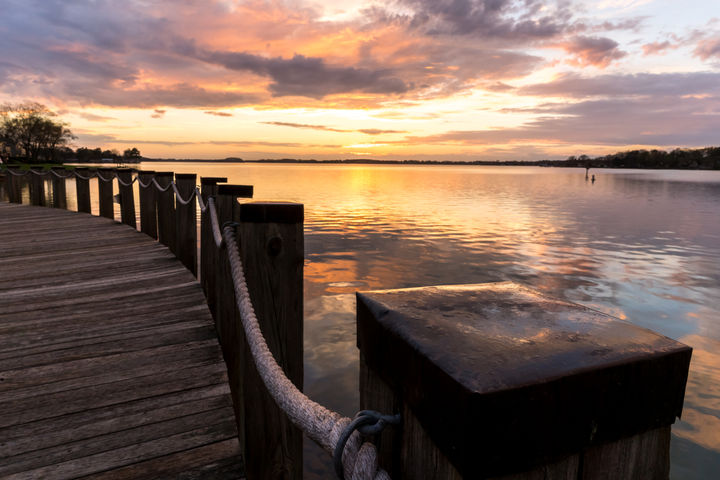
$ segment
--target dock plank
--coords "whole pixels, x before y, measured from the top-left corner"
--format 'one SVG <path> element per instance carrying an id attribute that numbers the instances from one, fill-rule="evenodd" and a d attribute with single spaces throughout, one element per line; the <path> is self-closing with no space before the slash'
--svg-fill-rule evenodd
<path id="1" fill-rule="evenodd" d="M 108 219 L 75 212 L 0 202 L 0 238 L 4 239 L 0 257 L 0 478 L 46 478 L 129 479 L 150 478 L 221 479 L 242 478 L 243 468 L 226 371 L 212 320 L 199 284 L 166 247 L 131 228 Z"/>

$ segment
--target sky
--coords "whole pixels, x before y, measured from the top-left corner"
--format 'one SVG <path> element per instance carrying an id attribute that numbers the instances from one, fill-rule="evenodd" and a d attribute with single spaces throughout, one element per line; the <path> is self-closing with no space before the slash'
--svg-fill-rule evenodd
<path id="1" fill-rule="evenodd" d="M 370 158 L 392 160 L 534 160 L 584 154 L 596 156 L 634 148 L 674 149 L 720 145 L 720 3 L 716 0 L 396 0 L 385 1 L 323 0 L 262 1 L 258 0 L 0 0 L 0 102 L 37 101 L 56 111 L 78 137 L 74 145 L 120 150 L 136 146 L 147 157 L 180 158 Z"/>

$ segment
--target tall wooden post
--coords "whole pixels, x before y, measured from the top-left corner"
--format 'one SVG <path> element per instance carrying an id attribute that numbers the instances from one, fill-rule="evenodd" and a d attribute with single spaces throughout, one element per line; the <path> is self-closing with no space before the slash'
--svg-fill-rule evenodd
<path id="1" fill-rule="evenodd" d="M 221 345 L 225 362 L 227 367 L 240 444 L 244 449 L 246 444 L 244 425 L 245 419 L 243 393 L 243 372 L 244 364 L 247 360 L 245 351 L 246 345 L 245 337 L 236 305 L 236 300 L 226 247 L 223 245 L 222 249 L 216 250 L 215 262 L 208 266 L 209 275 L 213 275 L 214 279 L 208 283 L 212 289 L 208 291 L 209 302 L 215 323 L 219 341 Z M 227 222 L 237 222 L 239 218 L 239 205 L 232 185 L 219 185 L 217 188 L 216 205 L 218 224 L 220 228 Z"/>
<path id="2" fill-rule="evenodd" d="M 76 168 L 75 172 L 79 175 L 75 177 L 76 186 L 77 206 L 78 212 L 91 213 L 91 200 L 90 193 L 89 178 L 92 174 L 89 168 L 81 167 L 83 168 Z"/>
<path id="3" fill-rule="evenodd" d="M 240 220 L 239 235 L 242 259 L 249 291 L 261 329 L 271 351 L 288 378 L 301 390 L 303 383 L 303 273 L 304 251 L 303 229 L 304 209 L 302 204 L 287 203 L 249 202 L 240 205 Z M 265 388 L 252 361 L 245 361 L 243 374 L 245 449 L 246 472 L 249 479 L 262 478 L 302 478 L 302 433 L 292 425 L 283 412 L 278 408 Z"/>
<path id="4" fill-rule="evenodd" d="M 175 179 L 180 198 L 176 200 L 176 221 L 175 225 L 176 231 L 176 255 L 181 262 L 197 277 L 197 202 L 193 195 L 196 185 L 196 174 L 176 174 Z"/>
<path id="5" fill-rule="evenodd" d="M 138 171 L 138 184 L 140 204 L 140 215 L 141 231 L 154 239 L 158 239 L 157 216 L 157 195 L 158 191 L 152 181 L 155 171 Z M 143 185 L 149 185 L 144 188 Z"/>
<path id="6" fill-rule="evenodd" d="M 165 191 L 157 191 L 158 240 L 165 245 L 174 253 L 176 252 L 175 235 L 175 206 L 174 191 L 170 185 L 173 181 L 174 176 L 174 172 L 155 172 L 155 179 L 162 189 L 168 187 Z"/>
<path id="7" fill-rule="evenodd" d="M 136 221 L 134 194 L 134 189 L 132 179 L 133 169 L 118 169 L 116 170 L 118 177 L 118 187 L 120 196 L 121 214 L 121 222 L 134 228 L 137 228 Z M 123 183 L 128 184 L 130 185 L 123 185 Z"/>
<path id="8" fill-rule="evenodd" d="M 52 183 L 52 205 L 54 208 L 67 209 L 66 188 L 66 176 L 68 175 L 68 171 L 62 167 L 51 167 Z"/>
<path id="9" fill-rule="evenodd" d="M 524 480 L 551 478 L 592 480 L 630 478 L 668 480 L 670 426 L 681 413 L 692 349 L 671 339 L 582 306 L 554 299 L 514 283 L 504 283 L 423 287 L 357 294 L 357 339 L 361 354 L 361 408 L 402 414 L 402 426 L 382 433 L 380 464 L 396 479 L 413 478 Z"/>
<path id="10" fill-rule="evenodd" d="M 32 205 L 41 206 L 45 206 L 44 176 L 31 172 L 29 173 L 30 183 L 30 199 Z"/>
<path id="11" fill-rule="evenodd" d="M 99 208 L 99 212 L 100 216 L 112 219 L 114 219 L 113 187 L 113 178 L 114 170 L 109 168 L 97 168 L 98 176 Z M 99 177 L 102 176 L 105 180 Z"/>
<path id="12" fill-rule="evenodd" d="M 216 261 L 218 248 L 216 246 L 213 236 L 210 218 L 210 212 L 207 210 L 201 214 L 200 242 L 201 246 L 200 251 L 200 281 L 208 303 L 209 307 L 212 313 L 214 309 L 214 295 L 210 295 L 210 292 L 214 292 L 214 283 L 215 277 L 213 272 Z M 209 196 L 217 196 L 217 184 L 227 182 L 227 177 L 201 177 L 201 195 L 203 203 L 207 205 Z"/>

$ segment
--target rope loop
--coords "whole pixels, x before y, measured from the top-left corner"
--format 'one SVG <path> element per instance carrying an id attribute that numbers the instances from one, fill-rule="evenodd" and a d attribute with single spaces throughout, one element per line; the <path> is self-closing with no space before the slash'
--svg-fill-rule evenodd
<path id="1" fill-rule="evenodd" d="M 340 480 L 344 480 L 344 469 L 342 459 L 346 444 L 356 429 L 361 434 L 367 436 L 377 435 L 382 432 L 387 425 L 399 425 L 401 421 L 401 414 L 388 415 L 372 410 L 362 410 L 357 413 L 355 417 L 345 428 L 342 432 L 335 446 L 333 454 L 333 462 L 336 475 Z"/>

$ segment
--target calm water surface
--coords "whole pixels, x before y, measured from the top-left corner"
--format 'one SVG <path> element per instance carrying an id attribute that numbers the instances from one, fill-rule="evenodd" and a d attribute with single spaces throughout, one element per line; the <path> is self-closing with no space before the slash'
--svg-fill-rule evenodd
<path id="1" fill-rule="evenodd" d="M 358 352 L 355 345 L 354 291 L 361 290 L 513 280 L 560 298 L 586 305 L 684 342 L 694 348 L 682 419 L 674 424 L 671 449 L 672 479 L 715 479 L 720 471 L 720 222 L 720 172 L 595 170 L 596 183 L 586 181 L 584 169 L 555 169 L 530 167 L 392 166 L 148 163 L 143 168 L 196 173 L 201 176 L 228 176 L 229 182 L 255 185 L 255 199 L 304 202 L 306 215 L 305 310 L 305 391 L 316 400 L 344 414 L 353 415 L 358 408 Z M 309 445 L 306 449 L 306 470 L 310 479 L 330 475 L 328 459 Z"/>

